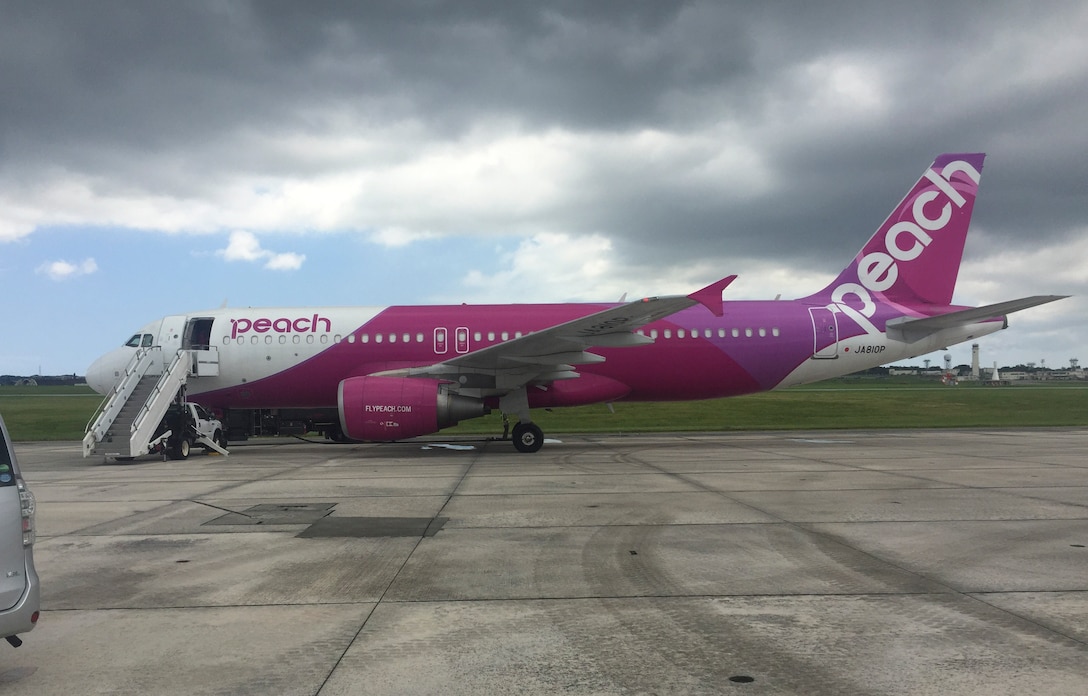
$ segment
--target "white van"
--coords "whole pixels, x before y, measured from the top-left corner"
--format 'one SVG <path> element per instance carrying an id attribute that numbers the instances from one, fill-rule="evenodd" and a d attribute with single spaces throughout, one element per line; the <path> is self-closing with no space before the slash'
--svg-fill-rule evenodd
<path id="1" fill-rule="evenodd" d="M 6 427 L 0 416 L 0 633 L 14 648 L 23 644 L 18 635 L 33 629 L 39 617 L 40 601 L 39 580 L 34 567 L 32 549 L 35 538 L 34 522 L 35 500 L 22 478 Z"/>

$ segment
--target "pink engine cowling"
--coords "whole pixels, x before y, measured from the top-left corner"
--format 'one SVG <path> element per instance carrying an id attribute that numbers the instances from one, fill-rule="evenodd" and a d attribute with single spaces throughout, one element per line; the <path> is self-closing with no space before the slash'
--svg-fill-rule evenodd
<path id="1" fill-rule="evenodd" d="M 447 392 L 438 381 L 426 379 L 363 376 L 345 379 L 339 384 L 338 405 L 342 431 L 350 439 L 372 441 L 392 441 L 430 434 L 463 420 L 485 415 L 491 411 L 479 400 Z"/>

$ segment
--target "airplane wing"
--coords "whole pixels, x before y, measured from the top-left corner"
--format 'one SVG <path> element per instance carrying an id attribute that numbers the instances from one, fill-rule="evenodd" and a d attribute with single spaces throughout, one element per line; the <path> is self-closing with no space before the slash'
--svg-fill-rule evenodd
<path id="1" fill-rule="evenodd" d="M 894 319 L 887 322 L 886 329 L 889 338 L 909 343 L 921 340 L 943 329 L 965 325 L 1003 317 L 1008 314 L 1062 299 L 1069 296 L 1048 295 L 1028 297 L 976 308 L 962 310 L 931 317 Z"/>
<path id="2" fill-rule="evenodd" d="M 374 376 L 423 377 L 450 381 L 452 390 L 486 396 L 506 393 L 532 382 L 540 384 L 562 379 L 576 378 L 575 365 L 603 362 L 605 358 L 588 350 L 594 347 L 627 347 L 653 343 L 653 339 L 635 332 L 638 328 L 697 304 L 702 304 L 717 316 L 722 314 L 722 291 L 737 277 L 733 274 L 689 295 L 646 298 L 620 305 L 459 356 L 433 365 L 380 372 Z"/>

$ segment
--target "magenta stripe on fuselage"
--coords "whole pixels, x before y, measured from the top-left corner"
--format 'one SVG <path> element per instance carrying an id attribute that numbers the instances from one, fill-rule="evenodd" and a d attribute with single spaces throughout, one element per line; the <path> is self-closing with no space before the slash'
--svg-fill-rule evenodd
<path id="1" fill-rule="evenodd" d="M 656 331 L 656 344 L 637 347 L 592 349 L 607 359 L 602 363 L 578 366 L 579 373 L 602 376 L 625 385 L 630 391 L 623 399 L 644 401 L 711 398 L 769 390 L 812 354 L 812 327 L 805 306 L 784 302 L 729 302 L 724 317 L 715 317 L 703 307 L 693 307 L 642 329 L 648 335 Z M 610 307 L 604 304 L 556 304 L 546 305 L 399 306 L 387 308 L 354 332 L 355 341 L 341 341 L 302 363 L 260 380 L 200 394 L 200 402 L 215 408 L 335 407 L 337 385 L 344 379 L 392 369 L 428 365 L 502 341 L 504 332 L 509 338 L 559 324 Z M 438 327 L 447 332 L 445 352 L 439 354 L 433 332 Z M 468 329 L 467 344 L 458 346 L 457 329 Z M 377 335 L 397 335 L 398 342 L 376 342 Z M 422 332 L 424 341 L 415 340 Z"/>

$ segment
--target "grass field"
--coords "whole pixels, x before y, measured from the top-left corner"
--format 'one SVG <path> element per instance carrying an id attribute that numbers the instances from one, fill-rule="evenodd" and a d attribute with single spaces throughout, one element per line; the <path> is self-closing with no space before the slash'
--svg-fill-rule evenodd
<path id="1" fill-rule="evenodd" d="M 612 414 L 605 405 L 534 411 L 534 418 L 546 434 L 582 432 L 634 433 L 639 432 L 885 428 L 1088 426 L 1088 383 L 1057 383 L 994 387 L 966 384 L 952 388 L 916 379 L 888 380 L 861 380 L 847 378 L 779 391 L 721 400 L 672 403 L 617 403 Z M 4 387 L 0 387 L 0 409 L 14 441 L 81 440 L 87 423 L 102 399 L 87 387 Z M 501 418 L 495 413 L 443 432 L 454 434 L 498 434 L 501 430 Z"/>

